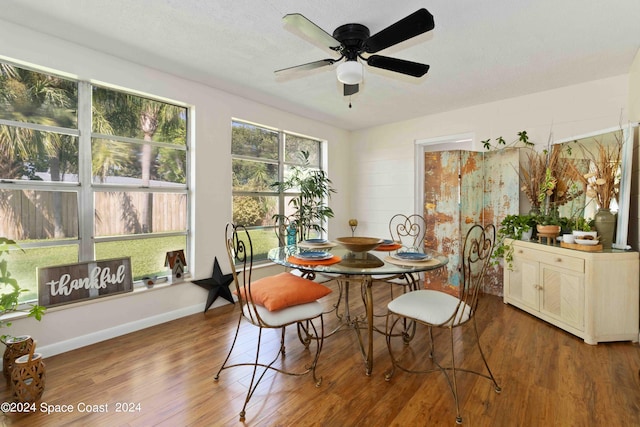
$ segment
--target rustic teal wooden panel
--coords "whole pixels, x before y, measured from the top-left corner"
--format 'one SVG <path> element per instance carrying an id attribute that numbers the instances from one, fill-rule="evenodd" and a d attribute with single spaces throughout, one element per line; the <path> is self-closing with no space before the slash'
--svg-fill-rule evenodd
<path id="1" fill-rule="evenodd" d="M 484 207 L 483 216 L 485 224 L 492 223 L 498 228 L 500 223 L 505 216 L 519 213 L 519 201 L 520 187 L 518 170 L 519 166 L 519 149 L 513 148 L 484 152 L 484 174 L 485 178 L 484 195 Z M 503 269 L 500 265 L 489 268 L 485 277 L 485 292 L 494 295 L 503 296 Z"/>
<path id="2" fill-rule="evenodd" d="M 461 265 L 460 255 L 464 238 L 469 228 L 476 223 L 493 223 L 497 226 L 505 215 L 518 212 L 519 196 L 519 188 L 517 168 L 518 154 L 517 150 L 503 150 L 488 153 L 465 151 L 446 151 L 425 153 L 424 214 L 427 222 L 426 247 L 434 248 L 450 257 L 446 274 L 425 276 L 425 286 L 434 289 L 444 289 L 456 295 L 462 279 L 460 271 Z M 502 270 L 498 267 L 491 269 L 487 276 L 486 292 L 497 295 L 502 295 Z"/>
<path id="3" fill-rule="evenodd" d="M 427 234 L 425 240 L 426 245 L 450 257 L 447 267 L 447 274 L 431 275 L 425 275 L 425 287 L 437 289 L 446 289 L 456 294 L 460 281 L 460 274 L 458 269 L 461 238 L 461 231 L 460 224 L 462 215 L 461 208 L 461 151 L 425 152 L 425 217 L 427 224 Z"/>

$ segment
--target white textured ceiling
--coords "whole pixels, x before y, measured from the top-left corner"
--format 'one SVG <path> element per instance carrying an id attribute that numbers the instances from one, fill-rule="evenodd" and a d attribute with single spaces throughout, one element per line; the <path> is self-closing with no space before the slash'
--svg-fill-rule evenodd
<path id="1" fill-rule="evenodd" d="M 437 0 L 430 1 L 340 0 L 0 0 L 0 18 L 138 63 L 162 70 L 270 105 L 343 128 L 353 130 L 627 73 L 640 45 L 640 0 L 585 1 L 581 0 Z M 368 26 L 372 35 L 423 6 L 434 15 L 435 29 L 379 53 L 431 65 L 427 76 L 417 79 L 378 69 L 366 68 L 365 80 L 350 109 L 335 76 L 335 65 L 305 73 L 295 78 L 275 78 L 275 70 L 331 57 L 335 54 L 305 40 L 283 25 L 282 18 L 287 13 L 301 13 L 329 33 L 342 24 L 359 23 Z"/>

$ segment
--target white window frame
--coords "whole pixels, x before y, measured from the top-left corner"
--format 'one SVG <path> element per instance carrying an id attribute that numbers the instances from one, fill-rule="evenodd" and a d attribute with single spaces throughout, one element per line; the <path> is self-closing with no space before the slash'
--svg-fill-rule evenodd
<path id="1" fill-rule="evenodd" d="M 4 179 L 0 179 L 0 189 L 11 190 L 22 190 L 76 192 L 78 208 L 78 240 L 42 240 L 35 242 L 18 242 L 21 249 L 45 248 L 61 246 L 78 245 L 78 262 L 95 261 L 95 244 L 106 242 L 177 236 L 186 236 L 185 249 L 190 248 L 192 196 L 190 191 L 191 173 L 191 159 L 189 154 L 193 141 L 193 107 L 181 102 L 100 83 L 93 84 L 89 81 L 72 78 L 63 73 L 10 61 L 3 58 L 2 62 L 24 69 L 73 81 L 78 83 L 77 129 L 0 119 L 0 125 L 31 129 L 38 131 L 49 132 L 78 137 L 78 182 L 51 182 Z M 156 101 L 175 105 L 186 109 L 186 146 L 157 142 L 152 142 L 112 135 L 101 135 L 92 131 L 92 86 L 94 86 L 147 98 Z M 93 138 L 103 138 L 124 142 L 143 143 L 158 147 L 168 147 L 172 149 L 186 151 L 186 184 L 174 184 L 170 186 L 152 187 L 145 187 L 123 184 L 116 185 L 93 182 L 91 166 L 91 147 Z M 104 191 L 148 192 L 185 194 L 187 199 L 185 216 L 187 220 L 185 231 L 148 233 L 112 236 L 95 236 L 95 194 Z M 192 258 L 190 251 L 184 251 L 189 266 Z M 137 280 L 134 287 L 144 287 L 142 281 Z"/>
<path id="2" fill-rule="evenodd" d="M 275 128 L 269 126 L 258 124 L 245 120 L 236 118 L 232 118 L 231 124 L 233 128 L 233 123 L 240 123 L 275 132 L 278 134 L 278 160 L 272 160 L 232 154 L 231 155 L 231 160 L 255 160 L 271 164 L 277 164 L 278 168 L 278 181 L 282 182 L 284 179 L 284 172 L 286 167 L 300 166 L 300 164 L 286 161 L 285 147 L 287 135 L 303 138 L 316 141 L 319 147 L 318 160 L 318 164 L 311 167 L 326 171 L 327 167 L 327 146 L 326 142 L 318 138 Z M 279 191 L 263 192 L 237 191 L 232 188 L 232 201 L 234 196 L 247 196 L 252 197 L 263 196 L 278 197 L 279 214 L 284 216 L 286 205 L 286 198 L 300 194 L 295 192 L 285 192 Z M 262 226 L 248 227 L 249 230 L 269 229 L 274 229 L 275 234 L 275 224 L 271 224 L 267 226 Z"/>

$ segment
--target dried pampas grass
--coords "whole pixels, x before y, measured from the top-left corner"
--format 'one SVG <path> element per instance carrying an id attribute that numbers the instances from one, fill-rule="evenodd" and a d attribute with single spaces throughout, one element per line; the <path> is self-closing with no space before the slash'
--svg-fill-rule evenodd
<path id="1" fill-rule="evenodd" d="M 527 160 L 520 165 L 520 171 L 521 190 L 527 197 L 533 209 L 543 212 L 549 207 L 556 208 L 561 206 L 583 194 L 584 190 L 576 187 L 575 183 L 582 182 L 582 176 L 574 165 L 573 160 L 562 155 L 563 145 L 552 145 L 549 150 L 538 152 L 532 149 L 527 151 L 526 156 Z M 545 201 L 549 201 L 547 206 L 541 206 Z"/>
<path id="2" fill-rule="evenodd" d="M 578 176 L 585 187 L 587 196 L 595 199 L 598 207 L 608 209 L 612 201 L 617 198 L 619 192 L 620 178 L 620 168 L 622 156 L 622 148 L 623 144 L 622 139 L 621 132 L 614 133 L 615 141 L 608 143 L 604 143 L 600 140 L 595 139 L 595 150 L 590 150 L 582 143 L 580 147 L 584 154 L 586 159 L 590 161 L 588 173 L 582 174 L 574 167 L 575 172 L 578 172 Z"/>

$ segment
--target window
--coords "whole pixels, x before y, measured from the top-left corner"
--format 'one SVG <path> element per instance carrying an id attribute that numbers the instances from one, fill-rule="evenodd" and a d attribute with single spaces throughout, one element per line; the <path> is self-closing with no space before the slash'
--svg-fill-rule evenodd
<path id="1" fill-rule="evenodd" d="M 164 274 L 165 253 L 170 250 L 186 249 L 188 225 L 188 155 L 188 108 L 80 81 L 76 81 L 0 62 L 0 235 L 17 241 L 23 250 L 10 252 L 9 261 L 12 274 L 23 288 L 29 289 L 23 300 L 37 299 L 36 268 L 99 259 L 131 257 L 134 278 Z"/>
<path id="2" fill-rule="evenodd" d="M 254 248 L 254 259 L 265 259 L 269 249 L 279 245 L 273 215 L 290 215 L 291 209 L 288 203 L 297 193 L 293 190 L 282 194 L 277 187 L 271 186 L 276 182 L 281 181 L 289 175 L 294 167 L 302 167 L 314 169 L 321 169 L 323 154 L 321 141 L 240 121 L 234 120 L 232 124 L 232 162 L 233 184 L 233 221 L 248 227 Z M 303 150 L 309 153 L 309 162 L 304 166 L 304 160 L 300 155 Z"/>

